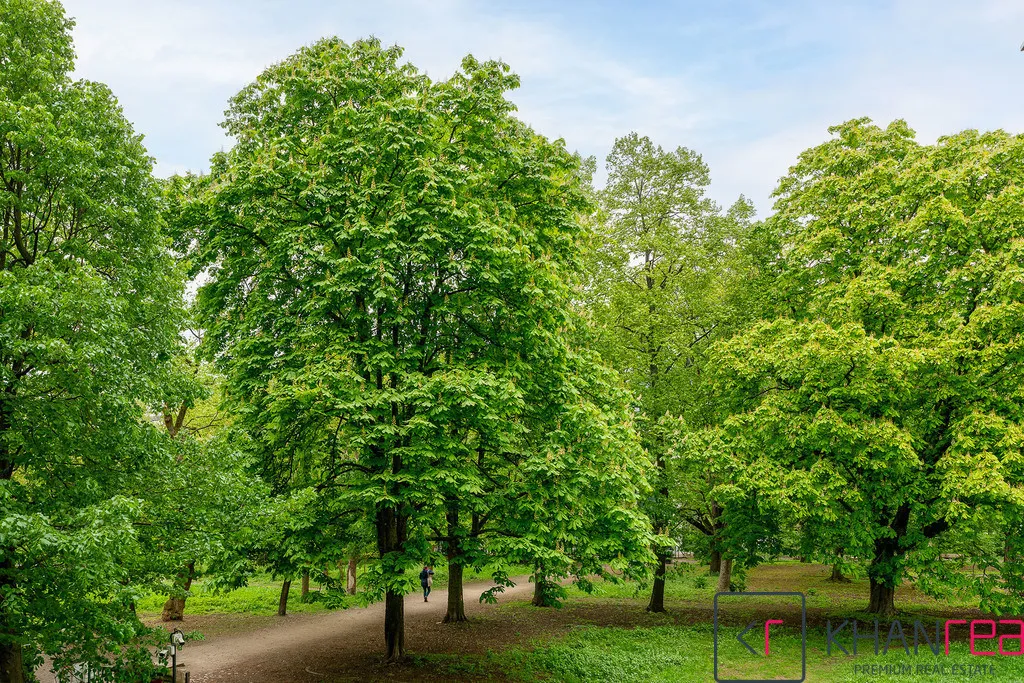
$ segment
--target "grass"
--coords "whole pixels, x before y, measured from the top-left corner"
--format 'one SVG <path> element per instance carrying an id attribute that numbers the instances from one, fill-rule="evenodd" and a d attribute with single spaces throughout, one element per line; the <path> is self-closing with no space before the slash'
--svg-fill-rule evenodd
<path id="1" fill-rule="evenodd" d="M 247 586 L 228 591 L 212 591 L 202 579 L 195 581 L 186 605 L 186 614 L 197 615 L 224 614 L 246 614 L 263 616 L 277 614 L 282 581 L 273 579 L 267 573 L 253 577 Z M 300 580 L 294 580 L 290 590 L 287 608 L 289 613 L 314 613 L 334 610 L 364 604 L 359 598 L 345 595 L 342 591 L 330 591 L 328 596 L 311 578 L 311 595 L 322 598 L 306 603 L 301 602 Z M 137 602 L 136 609 L 143 617 L 159 615 L 166 600 L 166 595 L 151 593 Z M 492 567 L 477 571 L 469 569 L 464 571 L 464 583 L 491 579 Z M 447 567 L 436 567 L 433 585 L 434 590 L 447 589 L 448 579 Z M 418 590 L 419 567 L 407 571 L 411 586 Z M 530 569 L 524 566 L 516 566 L 508 573 L 512 576 L 528 574 Z M 362 563 L 357 578 L 361 577 L 368 563 Z"/>
<path id="2" fill-rule="evenodd" d="M 186 604 L 186 615 L 231 614 L 273 615 L 277 613 L 282 581 L 272 580 L 269 575 L 260 575 L 250 580 L 249 585 L 229 591 L 218 592 L 208 589 L 204 581 L 199 580 L 194 583 Z M 321 602 L 302 603 L 299 581 L 294 581 L 289 592 L 288 609 L 289 613 L 306 613 L 327 611 L 327 607 Z M 136 608 L 140 615 L 147 616 L 161 613 L 167 595 L 151 593 L 138 602 Z"/>
<path id="3" fill-rule="evenodd" d="M 549 614 L 522 601 L 501 605 L 498 621 L 522 625 L 532 621 L 545 636 L 483 654 L 425 654 L 414 657 L 414 669 L 435 679 L 453 680 L 558 681 L 630 681 L 700 682 L 714 680 L 714 632 L 711 621 L 716 582 L 702 565 L 680 564 L 671 568 L 666 587 L 667 615 L 644 613 L 650 587 L 628 582 L 597 582 L 590 594 L 570 586 L 562 627 L 542 626 Z M 841 584 L 828 583 L 829 567 L 784 561 L 753 569 L 746 578 L 746 591 L 799 591 L 805 594 L 808 613 L 806 681 L 843 683 L 873 679 L 923 683 L 970 677 L 986 681 L 1024 681 L 1024 657 L 982 657 L 970 655 L 966 642 L 953 642 L 950 655 L 935 655 L 923 646 L 917 655 L 904 653 L 897 639 L 889 652 L 875 655 L 872 640 L 861 640 L 859 656 L 827 651 L 824 623 L 830 619 L 835 627 L 843 618 L 859 618 L 862 630 L 874 620 L 863 612 L 868 599 L 868 582 L 863 576 Z M 722 678 L 754 680 L 800 679 L 801 653 L 800 621 L 799 600 L 747 597 L 721 601 L 718 675 Z M 190 614 L 275 614 L 281 583 L 263 575 L 244 588 L 220 594 L 210 593 L 198 582 L 187 606 Z M 984 618 L 969 595 L 953 595 L 943 601 L 930 598 L 908 583 L 898 589 L 896 600 L 909 645 L 913 648 L 913 621 L 940 618 Z M 758 622 L 745 638 L 756 651 L 763 647 L 763 623 L 766 618 L 783 618 L 785 624 L 772 627 L 771 656 L 752 655 L 734 638 L 748 622 Z M 323 603 L 301 604 L 295 582 L 288 609 L 299 613 L 327 610 Z M 158 612 L 165 598 L 153 595 L 138 605 L 141 611 Z M 447 568 L 435 568 L 435 589 L 447 588 Z M 490 578 L 489 570 L 465 573 L 466 582 Z M 839 641 L 852 653 L 850 628 L 846 629 Z M 889 623 L 882 621 L 879 642 L 884 649 Z M 529 567 L 516 567 L 511 575 L 529 574 Z M 414 585 L 419 568 L 408 571 Z M 449 652 L 458 652 L 457 641 Z"/>
<path id="4" fill-rule="evenodd" d="M 848 583 L 833 583 L 828 581 L 830 573 L 820 565 L 786 561 L 760 566 L 751 571 L 746 581 L 745 591 L 780 592 L 799 591 L 805 594 L 808 609 L 838 616 L 861 616 L 868 602 L 869 584 L 867 577 L 855 577 Z M 706 566 L 681 562 L 670 569 L 665 589 L 666 602 L 683 606 L 701 605 L 710 608 L 715 593 L 717 577 L 709 576 Z M 926 595 L 909 582 L 898 589 L 896 600 L 898 609 L 909 614 L 927 616 L 977 608 L 977 599 L 967 594 L 955 594 L 945 599 L 936 599 Z M 627 600 L 646 600 L 649 596 L 650 586 L 627 581 L 617 582 L 597 581 L 591 594 L 572 586 L 568 588 L 568 596 L 573 599 L 601 598 Z"/>
<path id="5" fill-rule="evenodd" d="M 627 683 L 656 681 L 668 683 L 704 682 L 714 680 L 713 649 L 713 630 L 709 624 L 690 626 L 625 629 L 587 627 L 577 628 L 557 642 L 541 645 L 531 650 L 517 649 L 476 657 L 462 657 L 448 663 L 447 673 L 453 677 L 470 675 L 486 677 L 490 674 L 516 681 L 552 680 L 568 683 L 605 681 Z M 874 678 L 881 680 L 901 679 L 918 683 L 946 681 L 967 676 L 970 666 L 990 666 L 994 671 L 976 672 L 978 680 L 1008 682 L 1024 680 L 1024 661 L 1014 657 L 980 657 L 969 654 L 966 644 L 954 643 L 949 656 L 936 656 L 922 647 L 918 656 L 903 654 L 901 647 L 891 650 L 888 654 L 849 656 L 834 651 L 832 656 L 827 655 L 824 633 L 818 629 L 809 632 L 807 654 L 807 681 L 844 683 Z M 725 679 L 769 680 L 779 678 L 799 679 L 801 675 L 800 632 L 782 632 L 772 637 L 772 656 L 751 656 L 730 634 L 720 634 L 719 677 Z M 445 671 L 444 656 L 424 657 L 439 671 Z"/>
<path id="6" fill-rule="evenodd" d="M 667 615 L 648 615 L 635 619 L 642 627 L 575 626 L 564 636 L 485 655 L 433 655 L 422 659 L 433 671 L 454 678 L 476 677 L 520 681 L 651 681 L 682 682 L 714 680 L 714 632 L 710 617 L 716 586 L 701 565 L 678 565 L 671 570 L 666 587 Z M 966 642 L 953 642 L 949 654 L 935 655 L 922 643 L 917 655 L 913 655 L 913 621 L 920 618 L 928 627 L 937 618 L 984 618 L 970 597 L 957 594 L 943 601 L 930 598 L 908 583 L 897 591 L 897 605 L 911 654 L 905 654 L 897 637 L 885 653 L 889 619 L 880 624 L 880 654 L 874 655 L 872 640 L 860 640 L 858 656 L 848 655 L 835 648 L 828 653 L 824 622 L 829 618 L 835 628 L 845 618 L 859 618 L 860 628 L 871 631 L 874 618 L 863 613 L 868 597 L 868 581 L 862 577 L 841 585 L 829 582 L 827 566 L 786 562 L 755 568 L 747 578 L 746 591 L 804 592 L 808 609 L 807 682 L 849 682 L 869 679 L 926 682 L 972 677 L 987 681 L 1024 681 L 1024 657 L 970 655 Z M 727 679 L 766 680 L 801 678 L 801 631 L 787 626 L 801 622 L 798 599 L 748 597 L 720 603 L 719 678 Z M 598 582 L 590 594 L 570 587 L 568 609 L 588 604 L 637 613 L 647 601 L 649 587 L 626 582 Z M 783 618 L 787 625 L 771 627 L 771 656 L 762 655 L 764 619 Z M 751 656 L 735 637 L 751 620 L 759 623 L 745 638 L 760 654 Z M 853 653 L 849 626 L 837 640 Z M 534 608 L 518 603 L 506 609 L 526 612 Z M 1013 650 L 1018 644 L 1012 639 L 1006 646 Z"/>

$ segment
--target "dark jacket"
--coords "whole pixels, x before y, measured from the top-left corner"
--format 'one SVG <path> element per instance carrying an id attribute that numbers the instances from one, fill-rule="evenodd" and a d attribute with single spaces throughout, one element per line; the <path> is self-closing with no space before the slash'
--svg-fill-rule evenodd
<path id="1" fill-rule="evenodd" d="M 422 586 L 427 586 L 429 579 L 434 573 L 432 569 L 423 569 L 420 573 L 419 577 Z"/>

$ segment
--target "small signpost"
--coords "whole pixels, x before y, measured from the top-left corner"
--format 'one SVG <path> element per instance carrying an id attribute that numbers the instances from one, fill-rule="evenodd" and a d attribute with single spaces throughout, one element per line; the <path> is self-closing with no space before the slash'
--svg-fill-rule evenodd
<path id="1" fill-rule="evenodd" d="M 177 678 L 177 655 L 178 649 L 183 647 L 185 643 L 185 638 L 183 632 L 179 629 L 175 629 L 170 635 L 170 642 L 168 647 L 157 651 L 157 661 L 161 664 L 168 665 L 171 670 L 171 683 L 178 683 Z M 189 683 L 190 676 L 186 673 L 185 679 L 184 683 Z"/>

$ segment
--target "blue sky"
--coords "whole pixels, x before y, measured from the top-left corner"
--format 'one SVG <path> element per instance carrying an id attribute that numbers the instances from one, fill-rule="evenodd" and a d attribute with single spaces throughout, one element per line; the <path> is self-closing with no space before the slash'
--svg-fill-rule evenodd
<path id="1" fill-rule="evenodd" d="M 639 2 L 576 2 L 433 0 L 373 0 L 367 1 L 281 0 L 64 0 L 68 14 L 77 20 L 78 75 L 110 84 L 156 160 L 158 174 L 206 169 L 210 154 L 230 145 L 219 127 L 228 98 L 270 64 L 319 37 L 335 34 L 349 41 L 370 35 L 406 48 L 405 58 L 434 77 L 447 77 L 465 54 L 506 60 L 522 78 L 522 87 L 512 95 L 522 118 L 546 136 L 564 138 L 571 149 L 603 159 L 615 138 L 635 129 L 665 147 L 687 146 L 701 153 L 712 170 L 711 196 L 726 205 L 742 192 L 753 200 L 761 215 L 770 212 L 772 190 L 800 151 L 827 138 L 827 126 L 864 115 L 882 123 L 904 117 L 924 141 L 965 128 L 1024 130 L 1024 0 L 862 0 L 726 0 Z"/>

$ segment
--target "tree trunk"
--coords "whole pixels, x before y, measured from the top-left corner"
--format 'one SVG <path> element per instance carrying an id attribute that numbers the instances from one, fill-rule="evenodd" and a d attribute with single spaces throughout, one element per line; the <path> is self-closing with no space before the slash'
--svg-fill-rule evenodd
<path id="1" fill-rule="evenodd" d="M 873 578 L 870 578 L 870 600 L 867 612 L 884 617 L 889 617 L 894 616 L 897 612 L 894 603 L 895 588 L 887 586 Z"/>
<path id="2" fill-rule="evenodd" d="M 162 621 L 182 621 L 185 609 L 187 596 L 183 595 L 179 597 L 170 596 L 163 606 L 161 618 Z M 183 592 L 189 591 L 191 587 L 195 574 L 195 562 L 190 562 L 183 573 L 185 578 L 182 588 Z"/>
<path id="3" fill-rule="evenodd" d="M 667 556 L 663 551 L 659 551 L 657 558 L 658 563 L 656 567 L 651 596 L 647 609 L 650 612 L 665 612 L 664 601 L 665 578 L 667 565 Z"/>
<path id="4" fill-rule="evenodd" d="M 733 566 L 733 560 L 730 558 L 726 558 L 722 563 L 721 570 L 719 574 L 719 578 L 717 588 L 718 592 L 731 592 L 731 577 Z"/>
<path id="5" fill-rule="evenodd" d="M 286 616 L 287 612 L 287 603 L 290 590 L 291 580 L 284 580 L 282 586 L 279 602 L 277 616 Z"/>
<path id="6" fill-rule="evenodd" d="M 834 564 L 833 563 L 831 575 L 828 581 L 835 583 L 849 583 L 852 581 L 842 573 L 840 564 L 838 562 Z"/>
<path id="7" fill-rule="evenodd" d="M 720 538 L 725 526 L 722 520 L 724 511 L 718 503 L 712 501 L 711 508 L 711 524 L 712 534 L 710 537 L 711 553 L 709 565 L 709 573 L 713 575 L 720 575 L 722 564 L 722 554 L 720 548 Z"/>
<path id="8" fill-rule="evenodd" d="M 385 622 L 384 626 L 385 632 L 386 657 L 389 662 L 398 662 L 405 658 L 404 635 L 404 594 L 388 591 L 385 598 Z"/>
<path id="9" fill-rule="evenodd" d="M 358 556 L 353 556 L 348 559 L 347 568 L 347 592 L 351 595 L 355 595 L 357 591 L 357 576 Z"/>
<path id="10" fill-rule="evenodd" d="M 182 621 L 185 607 L 185 598 L 171 596 L 165 602 L 162 609 L 161 620 L 165 622 L 172 621 Z"/>
<path id="11" fill-rule="evenodd" d="M 870 598 L 868 612 L 884 617 L 891 617 L 897 613 L 894 602 L 895 590 L 899 583 L 902 573 L 902 557 L 905 551 L 900 542 L 907 532 L 910 515 L 910 506 L 904 503 L 897 510 L 889 525 L 892 532 L 892 536 L 880 536 L 875 539 L 873 556 L 868 569 L 870 584 Z"/>
<path id="12" fill-rule="evenodd" d="M 550 607 L 552 603 L 551 598 L 548 594 L 548 576 L 544 571 L 544 564 L 538 564 L 534 572 L 534 597 L 529 604 L 539 607 Z"/>
<path id="13" fill-rule="evenodd" d="M 443 623 L 456 623 L 468 621 L 465 612 L 463 585 L 463 565 L 462 548 L 460 542 L 459 510 L 457 504 L 453 503 L 448 506 L 446 514 L 448 539 L 446 543 L 449 576 L 447 602 L 447 611 Z"/>
<path id="14" fill-rule="evenodd" d="M 385 608 L 384 631 L 386 656 L 387 662 L 399 662 L 405 660 L 404 629 L 404 594 L 389 590 L 385 594 Z M 391 553 L 397 553 L 403 551 L 406 538 L 408 518 L 393 508 L 385 507 L 378 510 L 375 518 L 379 556 L 384 559 Z M 397 471 L 401 469 L 400 459 L 395 456 L 393 468 Z"/>
<path id="15" fill-rule="evenodd" d="M 26 679 L 21 645 L 17 644 L 0 644 L 0 683 L 25 683 Z"/>
<path id="16" fill-rule="evenodd" d="M 540 607 L 544 607 L 548 606 L 545 597 L 544 590 L 545 576 L 539 566 L 534 575 L 534 594 L 531 603 L 533 606 Z"/>
<path id="17" fill-rule="evenodd" d="M 309 569 L 307 569 L 302 571 L 301 582 L 301 589 L 300 600 L 304 603 L 308 602 L 309 597 L 310 579 Z"/>
<path id="18" fill-rule="evenodd" d="M 721 570 L 721 553 L 717 550 L 713 550 L 711 553 L 709 568 L 711 575 L 718 575 Z"/>
<path id="19" fill-rule="evenodd" d="M 447 606 L 447 612 L 444 618 L 444 623 L 455 623 L 468 621 L 465 611 L 463 588 L 463 566 L 457 562 L 448 561 L 449 574 Z"/>

